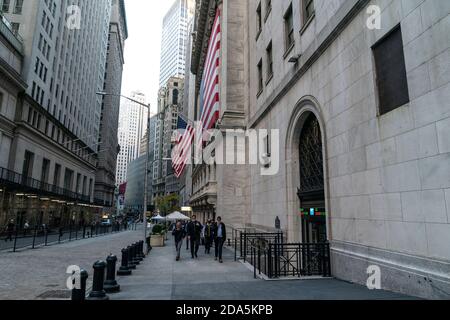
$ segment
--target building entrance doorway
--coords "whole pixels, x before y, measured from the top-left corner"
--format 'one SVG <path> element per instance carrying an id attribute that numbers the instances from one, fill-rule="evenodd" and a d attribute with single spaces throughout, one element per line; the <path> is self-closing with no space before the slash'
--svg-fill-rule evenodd
<path id="1" fill-rule="evenodd" d="M 301 206 L 300 210 L 301 220 L 302 243 L 322 243 L 327 241 L 326 217 L 327 213 L 325 207 L 324 174 L 322 136 L 319 121 L 312 112 L 306 118 L 300 137 L 299 152 L 300 176 L 300 186 L 297 194 L 300 200 Z"/>

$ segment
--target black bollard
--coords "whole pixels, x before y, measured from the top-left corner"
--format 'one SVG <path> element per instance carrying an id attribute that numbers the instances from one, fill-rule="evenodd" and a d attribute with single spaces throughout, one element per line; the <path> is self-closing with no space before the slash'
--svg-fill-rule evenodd
<path id="1" fill-rule="evenodd" d="M 128 264 L 127 266 L 128 268 L 133 270 L 136 269 L 136 265 L 133 260 L 132 253 L 132 247 L 130 246 L 127 247 L 128 257 Z"/>
<path id="2" fill-rule="evenodd" d="M 135 256 L 136 254 L 136 258 L 139 262 L 143 261 L 143 258 L 141 254 L 140 247 L 140 242 L 136 242 L 135 245 L 135 249 L 136 251 Z"/>
<path id="3" fill-rule="evenodd" d="M 145 253 L 144 252 L 144 241 L 142 240 L 138 243 L 140 244 L 139 247 L 139 251 L 142 258 L 145 259 L 146 257 Z"/>
<path id="4" fill-rule="evenodd" d="M 106 264 L 104 261 L 97 261 L 93 266 L 94 270 L 93 283 L 93 288 L 90 294 L 89 295 L 88 300 L 109 300 L 109 298 L 106 294 L 105 290 L 104 289 L 104 283 Z"/>
<path id="5" fill-rule="evenodd" d="M 131 246 L 132 250 L 132 260 L 135 265 L 139 265 L 140 264 L 140 260 L 137 257 L 137 251 L 136 244 L 132 244 Z"/>
<path id="6" fill-rule="evenodd" d="M 113 255 L 111 255 L 106 258 L 107 264 L 107 273 L 106 280 L 104 283 L 104 290 L 108 293 L 112 293 L 119 292 L 120 290 L 120 284 L 119 286 L 116 280 L 115 281 L 116 269 L 117 257 Z"/>
<path id="7" fill-rule="evenodd" d="M 128 267 L 128 250 L 126 249 L 122 249 L 122 255 L 121 266 L 118 271 L 117 274 L 119 276 L 128 276 L 132 274 L 132 272 Z"/>
<path id="8" fill-rule="evenodd" d="M 86 284 L 88 277 L 88 272 L 82 269 L 81 271 L 80 269 L 80 287 L 79 289 L 75 288 L 72 291 L 72 295 L 71 300 L 74 301 L 84 301 L 86 298 Z"/>

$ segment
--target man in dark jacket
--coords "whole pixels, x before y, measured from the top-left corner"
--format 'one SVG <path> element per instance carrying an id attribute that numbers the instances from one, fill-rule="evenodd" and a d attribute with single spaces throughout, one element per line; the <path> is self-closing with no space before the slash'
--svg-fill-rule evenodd
<path id="1" fill-rule="evenodd" d="M 13 235 L 15 228 L 14 220 L 12 218 L 7 225 L 6 228 L 6 235 L 5 242 L 9 241 L 7 240 L 13 241 Z"/>
<path id="2" fill-rule="evenodd" d="M 205 246 L 205 254 L 210 254 L 210 250 L 213 242 L 213 222 L 212 220 L 208 220 L 206 225 L 205 226 L 204 230 Z"/>
<path id="3" fill-rule="evenodd" d="M 176 250 L 177 252 L 176 261 L 180 261 L 182 242 L 183 244 L 183 239 L 185 238 L 186 234 L 185 230 L 184 230 L 182 225 L 181 222 L 178 222 L 175 227 L 172 233 L 173 237 L 174 235 Z"/>
<path id="4" fill-rule="evenodd" d="M 218 258 L 220 263 L 224 263 L 223 262 L 222 256 L 223 246 L 226 240 L 226 227 L 224 223 L 222 221 L 221 217 L 217 217 L 217 223 L 214 229 L 215 252 L 215 259 L 217 262 Z"/>
<path id="5" fill-rule="evenodd" d="M 190 242 L 192 259 L 197 258 L 198 258 L 198 252 L 200 244 L 201 234 L 202 229 L 203 227 L 201 223 L 196 220 L 196 216 L 194 215 L 193 215 L 191 220 L 188 225 L 187 229 L 188 239 Z"/>

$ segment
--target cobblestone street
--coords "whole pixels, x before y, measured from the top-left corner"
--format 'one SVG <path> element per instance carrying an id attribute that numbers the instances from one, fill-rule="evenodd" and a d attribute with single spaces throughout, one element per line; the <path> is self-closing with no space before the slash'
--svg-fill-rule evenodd
<path id="1" fill-rule="evenodd" d="M 142 232 L 140 230 L 119 233 L 91 239 L 82 240 L 46 247 L 41 247 L 34 250 L 28 249 L 16 253 L 4 252 L 0 252 L 0 300 L 26 300 L 39 299 L 38 297 L 44 294 L 68 289 L 65 287 L 66 280 L 69 275 L 65 273 L 68 266 L 73 265 L 77 265 L 87 270 L 89 274 L 88 287 L 91 286 L 93 273 L 92 266 L 96 260 L 105 260 L 109 253 L 115 254 L 120 260 L 120 253 L 122 248 L 142 239 Z"/>

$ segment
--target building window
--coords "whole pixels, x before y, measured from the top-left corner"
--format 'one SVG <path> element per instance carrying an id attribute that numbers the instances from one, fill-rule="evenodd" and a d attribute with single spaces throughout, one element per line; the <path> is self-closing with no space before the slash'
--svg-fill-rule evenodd
<path id="1" fill-rule="evenodd" d="M 315 13 L 314 2 L 314 0 L 301 0 L 302 2 L 302 19 L 303 17 L 302 25 L 305 26 L 313 17 Z"/>
<path id="2" fill-rule="evenodd" d="M 18 35 L 19 33 L 20 24 L 18 23 L 11 23 L 11 28 L 14 35 Z"/>
<path id="3" fill-rule="evenodd" d="M 15 14 L 20 14 L 22 13 L 23 1 L 24 0 L 16 0 L 13 12 Z"/>
<path id="4" fill-rule="evenodd" d="M 66 168 L 65 172 L 64 181 L 64 189 L 69 190 L 71 191 L 73 187 L 73 180 L 74 172 L 71 170 Z"/>
<path id="5" fill-rule="evenodd" d="M 258 95 L 260 95 L 263 90 L 263 77 L 262 62 L 262 58 L 257 65 L 258 79 Z"/>
<path id="6" fill-rule="evenodd" d="M 273 76 L 273 54 L 272 45 L 272 41 L 271 41 L 266 49 L 267 63 L 267 83 Z"/>
<path id="7" fill-rule="evenodd" d="M 179 91 L 176 89 L 174 89 L 173 92 L 173 105 L 177 105 L 178 103 Z"/>
<path id="8" fill-rule="evenodd" d="M 403 45 L 401 30 L 400 25 L 391 32 L 372 47 L 374 57 L 376 73 L 376 83 L 378 92 L 379 114 L 383 115 L 409 102 L 409 97 Z"/>
<path id="9" fill-rule="evenodd" d="M 288 51 L 293 47 L 294 43 L 294 38 L 293 17 L 293 13 L 292 4 L 291 4 L 286 12 L 284 16 L 285 39 L 285 50 Z"/>
<path id="10" fill-rule="evenodd" d="M 57 164 L 55 164 L 54 175 L 53 181 L 53 185 L 58 187 L 60 183 L 61 167 L 61 165 Z"/>
<path id="11" fill-rule="evenodd" d="M 44 158 L 43 161 L 42 165 L 41 178 L 41 182 L 46 184 L 47 183 L 48 183 L 49 174 L 50 166 L 50 160 Z"/>
<path id="12" fill-rule="evenodd" d="M 25 151 L 24 161 L 22 174 L 24 178 L 27 178 L 32 177 L 33 171 L 34 157 L 34 153 L 33 153 L 29 151 Z"/>
<path id="13" fill-rule="evenodd" d="M 10 0 L 3 0 L 3 3 L 1 9 L 2 7 L 2 12 L 4 13 L 8 13 L 9 11 L 10 4 Z"/>
<path id="14" fill-rule="evenodd" d="M 261 3 L 259 3 L 259 4 L 256 11 L 257 17 L 256 15 L 257 23 L 257 37 L 258 37 L 262 30 L 262 18 Z"/>

